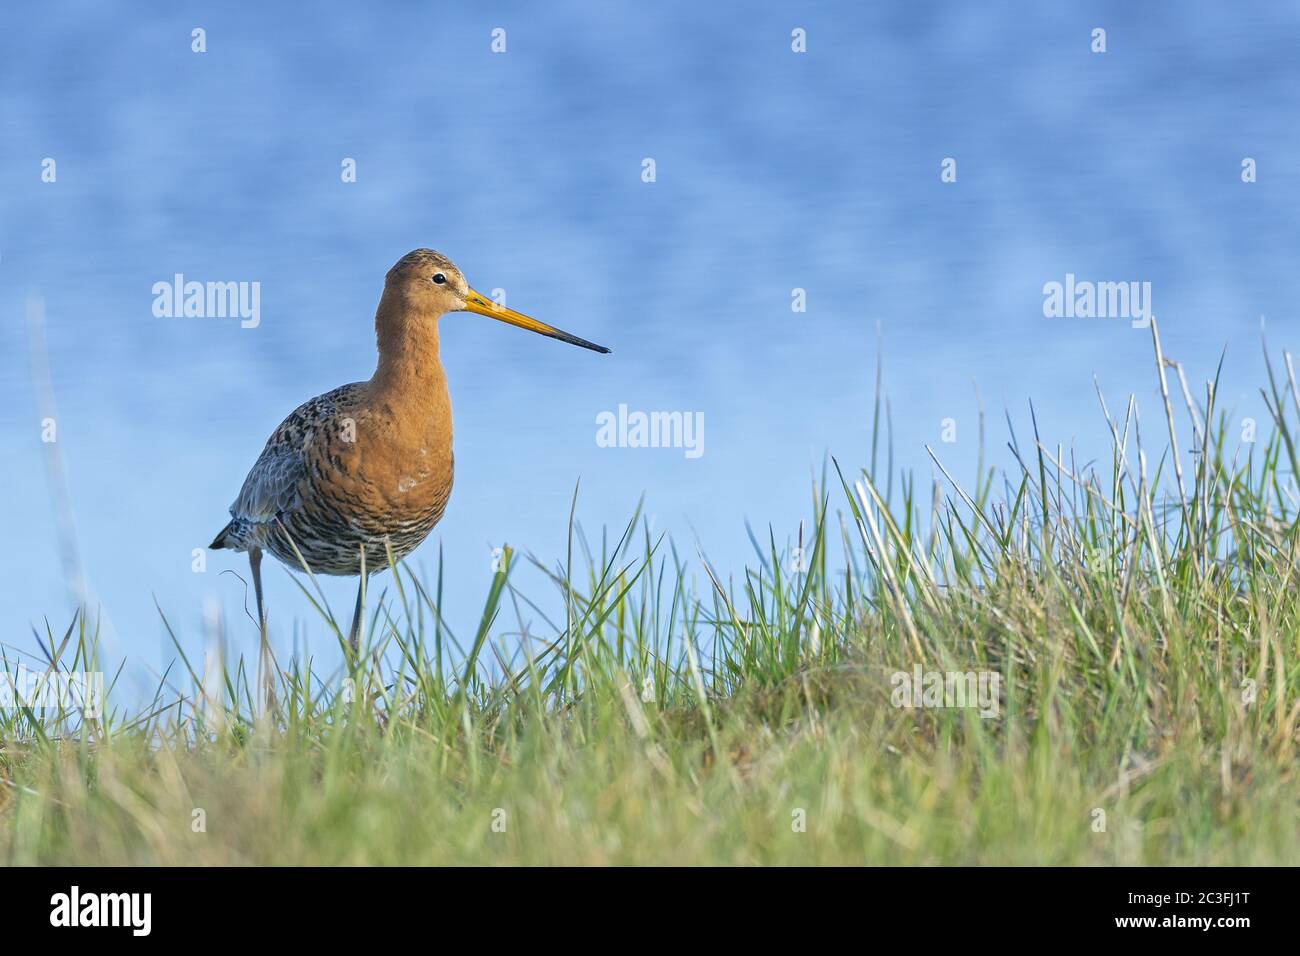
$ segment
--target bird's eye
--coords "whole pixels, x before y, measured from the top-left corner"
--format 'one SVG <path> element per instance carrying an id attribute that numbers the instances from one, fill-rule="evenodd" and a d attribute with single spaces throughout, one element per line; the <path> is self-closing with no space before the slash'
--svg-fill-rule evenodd
<path id="1" fill-rule="evenodd" d="M 446 283 L 446 276 L 442 273 L 438 273 L 432 276 L 432 281 L 436 284 L 442 285 Z"/>

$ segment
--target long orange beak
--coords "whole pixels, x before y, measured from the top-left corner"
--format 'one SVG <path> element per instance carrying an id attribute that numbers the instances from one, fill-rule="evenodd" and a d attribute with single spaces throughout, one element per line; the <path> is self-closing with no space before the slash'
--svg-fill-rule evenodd
<path id="1" fill-rule="evenodd" d="M 553 327 L 529 316 L 497 304 L 485 296 L 470 288 L 465 299 L 465 310 L 482 315 L 565 342 L 601 353 L 609 353 L 610 349 L 593 343 Z"/>

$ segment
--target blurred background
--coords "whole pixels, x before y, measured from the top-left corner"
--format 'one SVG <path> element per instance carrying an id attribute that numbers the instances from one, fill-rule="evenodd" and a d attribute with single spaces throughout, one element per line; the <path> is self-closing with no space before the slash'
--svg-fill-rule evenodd
<path id="1" fill-rule="evenodd" d="M 51 3 L 0 8 L 0 426 L 7 544 L 0 551 L 0 642 L 33 652 L 32 629 L 63 631 L 73 609 L 60 558 L 25 311 L 32 296 L 43 298 L 48 359 L 78 551 L 109 654 L 128 661 L 126 686 L 148 687 L 173 654 L 155 600 L 188 648 L 201 648 L 204 602 L 222 606 L 235 650 L 256 648 L 256 627 L 244 614 L 244 556 L 214 551 L 196 574 L 193 553 L 212 539 L 270 431 L 302 400 L 373 371 L 373 314 L 387 268 L 412 247 L 444 251 L 480 290 L 506 289 L 508 304 L 615 350 L 604 358 L 467 314 L 442 321 L 443 352 L 456 414 L 456 483 L 447 516 L 410 562 L 431 575 L 443 549 L 448 624 L 471 636 L 492 572 L 492 549 L 507 543 L 552 565 L 564 559 L 569 505 L 579 479 L 578 517 L 590 535 L 622 527 L 644 494 L 646 515 L 689 556 L 700 546 L 725 577 L 755 558 L 745 527 L 792 544 L 828 453 L 851 471 L 869 464 L 878 333 L 893 417 L 895 462 L 930 483 L 929 443 L 961 480 L 973 483 L 982 400 L 992 462 L 1006 462 L 1006 412 L 1025 442 L 1032 399 L 1045 440 L 1074 446 L 1080 463 L 1109 453 L 1093 375 L 1116 412 L 1135 393 L 1149 441 L 1164 445 L 1149 334 L 1123 319 L 1045 318 L 1043 284 L 1078 279 L 1149 282 L 1167 354 L 1184 363 L 1198 398 L 1227 346 L 1219 407 L 1262 423 L 1260 316 L 1274 344 L 1295 348 L 1300 168 L 1300 8 L 1224 5 L 890 3 L 780 4 L 726 11 L 707 4 L 312 4 L 310 13 L 269 4 L 180 3 L 147 12 L 127 3 Z M 152 286 L 179 273 L 192 280 L 260 282 L 261 324 L 246 330 L 234 319 L 155 317 Z M 704 453 L 596 446 L 596 415 L 628 408 L 704 413 Z M 335 642 L 278 564 L 266 573 L 273 644 L 332 656 Z M 543 605 L 555 589 L 522 566 L 513 583 Z M 354 582 L 330 578 L 326 594 L 346 624 Z M 941 161 L 956 159 L 956 182 L 941 182 Z M 1256 160 L 1258 182 L 1242 182 L 1244 158 Z M 356 183 L 341 181 L 343 159 L 356 160 Z M 792 312 L 792 289 L 806 290 L 806 312 Z M 794 29 L 806 30 L 806 54 L 791 51 Z M 206 53 L 191 51 L 194 28 L 206 31 Z M 1096 27 L 1106 29 L 1106 53 L 1092 52 Z M 57 181 L 42 182 L 44 159 L 56 160 Z M 495 28 L 505 30 L 505 53 L 491 52 Z M 642 182 L 643 159 L 655 160 L 655 182 Z"/>

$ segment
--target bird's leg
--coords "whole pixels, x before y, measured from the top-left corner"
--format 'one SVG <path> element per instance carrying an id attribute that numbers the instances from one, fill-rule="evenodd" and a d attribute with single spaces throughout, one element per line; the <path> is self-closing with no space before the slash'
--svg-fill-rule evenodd
<path id="1" fill-rule="evenodd" d="M 362 625 L 364 596 L 366 589 L 368 574 L 365 561 L 364 545 L 361 550 L 360 575 L 354 614 L 349 635 L 349 643 L 354 661 L 358 659 Z"/>
<path id="2" fill-rule="evenodd" d="M 261 576 L 262 549 L 253 546 L 248 552 L 251 572 L 253 580 L 257 607 L 260 642 L 259 647 L 259 668 L 266 706 L 268 710 L 273 706 L 273 689 L 271 675 L 271 664 L 269 647 L 267 638 L 266 619 Z"/>
<path id="3" fill-rule="evenodd" d="M 251 547 L 248 552 L 250 567 L 254 586 L 260 636 L 265 642 L 266 634 L 262 584 L 260 570 L 262 555 L 261 548 Z"/>

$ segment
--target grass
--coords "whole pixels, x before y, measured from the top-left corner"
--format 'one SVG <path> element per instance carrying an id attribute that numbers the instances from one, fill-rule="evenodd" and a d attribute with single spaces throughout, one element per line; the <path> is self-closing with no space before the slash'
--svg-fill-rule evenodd
<path id="1" fill-rule="evenodd" d="M 1114 442 L 1104 460 L 1080 467 L 1032 436 L 1011 436 L 1012 470 L 981 469 L 973 487 L 959 488 L 942 468 L 932 489 L 873 461 L 856 475 L 828 466 L 793 550 L 756 539 L 757 563 L 733 578 L 655 538 L 635 515 L 621 533 L 590 542 L 571 521 L 570 551 L 556 567 L 534 561 L 560 591 L 564 616 L 553 622 L 509 580 L 521 557 L 506 551 L 473 636 L 459 641 L 439 615 L 441 574 L 424 583 L 400 565 L 371 596 L 367 652 L 324 674 L 310 658 L 258 663 L 186 656 L 183 644 L 151 707 L 86 719 L 73 709 L 0 708 L 0 860 L 10 864 L 648 864 L 1235 864 L 1292 863 L 1300 854 L 1296 733 L 1300 707 L 1296 430 L 1300 399 L 1289 354 L 1261 392 L 1274 420 L 1252 444 L 1215 404 L 1217 379 L 1194 399 L 1177 364 L 1165 360 L 1152 326 L 1162 403 L 1155 421 L 1099 402 Z M 893 673 L 922 669 L 999 675 L 998 716 L 983 720 L 973 708 L 896 708 Z M 94 669 L 95 624 L 80 614 L 66 630 L 38 636 L 49 670 Z M 876 408 L 872 459 L 889 445 Z M 347 653 L 343 634 L 320 602 L 322 621 Z"/>

